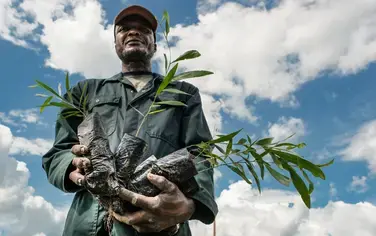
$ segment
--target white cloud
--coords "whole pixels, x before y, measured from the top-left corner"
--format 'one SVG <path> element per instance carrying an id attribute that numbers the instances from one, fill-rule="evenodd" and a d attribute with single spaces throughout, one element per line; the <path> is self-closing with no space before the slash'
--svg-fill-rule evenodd
<path id="1" fill-rule="evenodd" d="M 217 169 L 214 169 L 214 175 L 213 173 L 214 182 L 216 182 L 223 176 L 221 172 Z"/>
<path id="2" fill-rule="evenodd" d="M 248 98 L 267 99 L 285 106 L 295 106 L 299 104 L 293 94 L 303 84 L 318 77 L 329 69 L 341 74 L 356 73 L 375 60 L 376 40 L 376 31 L 373 26 L 376 21 L 376 6 L 371 0 L 359 0 L 355 6 L 351 0 L 324 0 L 310 1 L 292 0 L 274 1 L 274 7 L 266 12 L 263 6 L 263 1 L 247 1 L 239 0 L 242 4 L 217 0 L 199 1 L 198 24 L 184 26 L 180 25 L 171 28 L 171 36 L 177 37 L 176 47 L 172 47 L 172 55 L 177 56 L 188 49 L 196 48 L 203 54 L 198 60 L 182 62 L 189 69 L 206 69 L 214 71 L 215 75 L 202 79 L 190 81 L 195 84 L 207 95 L 221 95 L 223 110 L 231 115 L 241 119 L 256 121 L 258 117 L 254 113 Z M 59 69 L 81 73 L 87 77 L 98 77 L 111 75 L 120 71 L 120 64 L 114 51 L 112 25 L 108 23 L 100 3 L 96 0 L 52 0 L 47 2 L 32 0 L 22 0 L 17 9 L 12 6 L 13 0 L 1 0 L 3 14 L 8 20 L 0 22 L 1 36 L 14 42 L 33 42 L 30 37 L 46 46 L 50 54 L 46 61 L 46 65 Z M 33 21 L 20 23 L 23 15 L 32 16 Z M 162 58 L 163 46 L 159 46 L 158 58 Z M 199 4 L 212 6 L 204 11 Z M 38 25 L 41 30 L 35 31 Z"/>
<path id="3" fill-rule="evenodd" d="M 366 123 L 361 127 L 359 129 L 353 137 L 348 141 L 348 146 L 339 152 L 339 154 L 342 155 L 344 161 L 367 161 L 369 168 L 372 173 L 376 173 L 376 120 L 373 120 Z"/>
<path id="4" fill-rule="evenodd" d="M 267 11 L 260 7 L 246 7 L 240 4 L 230 2 L 224 3 L 214 10 L 207 13 L 203 11 L 199 15 L 197 24 L 184 26 L 180 24 L 172 29 L 170 35 L 178 38 L 176 46 L 172 48 L 172 53 L 175 57 L 190 49 L 197 49 L 202 53 L 202 57 L 196 60 L 180 63 L 190 69 L 209 69 L 216 73 L 208 78 L 191 81 L 202 89 L 205 93 L 223 96 L 225 110 L 240 118 L 254 121 L 256 117 L 252 111 L 250 103 L 245 101 L 253 96 L 259 99 L 266 99 L 286 105 L 296 106 L 298 102 L 292 94 L 304 84 L 331 70 L 341 75 L 355 73 L 364 68 L 376 59 L 376 30 L 373 26 L 376 21 L 376 6 L 373 1 L 365 0 L 359 0 L 355 6 L 351 0 L 322 0 L 314 1 L 286 0 L 279 1 L 279 5 Z M 216 5 L 220 1 L 205 1 Z M 252 1 L 257 5 L 260 1 Z"/>
<path id="5" fill-rule="evenodd" d="M 334 183 L 330 183 L 329 186 L 330 187 L 329 192 L 331 198 L 336 198 L 337 196 L 337 192 L 338 194 L 337 188 L 336 188 Z"/>
<path id="6" fill-rule="evenodd" d="M 363 193 L 367 191 L 368 190 L 368 186 L 366 182 L 367 181 L 367 177 L 365 176 L 353 176 L 352 179 L 352 181 L 349 186 L 348 189 L 350 191 L 358 193 Z"/>
<path id="7" fill-rule="evenodd" d="M 285 236 L 322 236 L 326 235 L 341 236 L 351 236 L 355 235 L 370 236 L 376 234 L 374 213 L 376 215 L 376 206 L 369 203 L 348 204 L 341 201 L 333 202 L 329 202 L 324 208 L 313 208 L 309 210 L 303 205 L 299 196 L 290 192 L 278 190 L 264 190 L 261 196 L 247 184 L 243 181 L 239 181 L 229 186 L 229 189 L 224 190 L 217 200 L 219 211 L 216 222 L 218 236 L 245 236 L 249 235 L 272 236 L 276 235 Z M 213 225 L 207 226 L 198 222 L 192 222 L 192 235 L 211 235 Z"/>
<path id="8" fill-rule="evenodd" d="M 222 117 L 219 112 L 220 112 L 221 105 L 220 101 L 215 100 L 213 97 L 203 93 L 201 93 L 202 104 L 203 110 L 211 132 L 213 137 L 217 135 L 222 128 Z"/>
<path id="9" fill-rule="evenodd" d="M 20 162 L 15 159 L 8 156 L 10 148 L 12 144 L 13 137 L 9 128 L 0 124 L 0 229 L 5 231 L 8 235 L 18 236 L 40 234 L 42 232 L 47 235 L 61 235 L 63 225 L 67 213 L 67 209 L 60 209 L 54 208 L 52 204 L 46 201 L 40 196 L 35 196 L 33 188 L 27 184 L 30 174 L 25 162 Z"/>
<path id="10" fill-rule="evenodd" d="M 16 127 L 26 128 L 28 123 L 29 124 L 46 125 L 42 122 L 42 118 L 39 114 L 37 109 L 33 108 L 29 109 L 23 109 L 25 110 L 19 109 L 13 109 L 6 113 L 4 112 L 0 112 L 0 122 L 5 123 L 3 124 L 10 125 Z"/>
<path id="11" fill-rule="evenodd" d="M 12 145 L 10 149 L 10 154 L 13 155 L 43 155 L 51 148 L 53 144 L 53 140 L 47 140 L 39 138 L 38 138 L 31 140 L 21 137 L 14 137 Z"/>
<path id="12" fill-rule="evenodd" d="M 277 123 L 273 124 L 269 123 L 268 135 L 272 137 L 274 137 L 274 141 L 280 141 L 285 139 L 292 135 L 295 135 L 289 139 L 289 142 L 296 142 L 301 137 L 305 135 L 306 131 L 306 129 L 303 120 L 298 118 L 293 117 L 285 118 L 287 117 L 282 117 L 278 119 Z"/>

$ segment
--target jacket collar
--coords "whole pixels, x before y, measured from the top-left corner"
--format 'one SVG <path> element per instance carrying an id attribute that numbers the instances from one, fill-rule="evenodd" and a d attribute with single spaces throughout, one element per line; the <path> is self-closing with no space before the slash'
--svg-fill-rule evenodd
<path id="1" fill-rule="evenodd" d="M 120 72 L 116 74 L 111 77 L 104 80 L 104 83 L 111 82 L 118 82 L 122 81 L 122 76 L 123 78 L 124 73 Z M 157 80 L 161 81 L 163 80 L 163 76 L 157 73 L 151 73 L 153 77 L 152 81 L 153 80 Z"/>

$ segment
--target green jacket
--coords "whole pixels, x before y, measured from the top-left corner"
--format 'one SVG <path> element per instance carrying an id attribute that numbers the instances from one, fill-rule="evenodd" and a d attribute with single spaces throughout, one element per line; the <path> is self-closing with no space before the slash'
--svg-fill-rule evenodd
<path id="1" fill-rule="evenodd" d="M 104 122 L 106 131 L 109 137 L 111 150 L 114 152 L 124 133 L 135 134 L 138 126 L 151 103 L 157 89 L 163 77 L 153 72 L 153 79 L 146 85 L 144 89 L 137 93 L 129 81 L 123 79 L 122 72 L 108 79 L 92 79 L 81 81 L 71 90 L 75 101 L 79 101 L 85 83 L 87 83 L 88 107 L 90 112 L 97 112 L 101 115 Z M 94 197 L 83 188 L 76 185 L 68 179 L 68 174 L 74 169 L 71 163 L 74 156 L 70 150 L 72 146 L 79 143 L 76 133 L 82 118 L 72 117 L 65 119 L 56 120 L 55 141 L 52 148 L 43 156 L 43 167 L 50 183 L 65 192 L 75 193 L 73 201 L 66 220 L 63 235 L 70 236 L 93 235 L 105 235 L 103 219 L 105 213 Z M 144 123 L 138 136 L 148 143 L 148 156 L 153 155 L 159 158 L 186 146 L 210 140 L 212 138 L 203 112 L 199 90 L 194 86 L 185 82 L 172 82 L 169 87 L 180 89 L 193 96 L 169 93 L 163 93 L 159 96 L 159 100 L 176 100 L 185 102 L 188 107 L 169 107 L 163 112 L 151 115 Z M 218 211 L 214 198 L 213 171 L 208 170 L 200 173 L 195 177 L 200 187 L 199 191 L 192 198 L 196 204 L 196 211 L 191 218 L 209 224 L 213 222 Z M 115 221 L 111 235 L 133 236 L 138 235 L 164 235 L 162 234 L 138 234 L 133 228 Z M 188 222 L 183 222 L 177 236 L 191 236 Z M 196 163 L 198 171 L 211 167 L 208 162 Z M 197 162 L 202 161 L 204 157 L 197 157 Z"/>

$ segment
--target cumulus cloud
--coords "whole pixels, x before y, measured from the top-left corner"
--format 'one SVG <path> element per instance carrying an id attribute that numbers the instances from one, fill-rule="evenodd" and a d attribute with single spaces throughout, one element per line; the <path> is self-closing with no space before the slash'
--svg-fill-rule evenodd
<path id="1" fill-rule="evenodd" d="M 257 118 L 252 111 L 252 98 L 265 99 L 286 105 L 297 106 L 297 101 L 293 93 L 305 83 L 319 77 L 328 70 L 341 75 L 346 75 L 358 72 L 376 59 L 376 31 L 374 25 L 376 21 L 376 5 L 370 0 L 360 0 L 355 6 L 351 0 L 338 1 L 334 0 L 302 1 L 298 0 L 281 0 L 269 11 L 256 4 L 263 1 L 253 1 L 254 6 L 246 6 L 238 3 L 230 2 L 224 3 L 214 10 L 209 12 L 201 11 L 198 17 L 198 23 L 191 25 L 178 25 L 171 30 L 171 36 L 176 37 L 176 43 L 172 50 L 172 55 L 177 56 L 187 50 L 195 48 L 202 52 L 202 57 L 194 61 L 187 61 L 180 64 L 189 69 L 195 69 L 199 68 L 211 70 L 216 73 L 206 79 L 191 81 L 208 94 L 223 96 L 225 110 L 238 118 L 253 121 Z M 221 1 L 206 1 L 215 5 Z"/>
<path id="2" fill-rule="evenodd" d="M 303 120 L 298 118 L 292 117 L 287 118 L 285 117 L 280 117 L 277 122 L 273 124 L 269 122 L 268 134 L 269 136 L 274 137 L 274 141 L 280 141 L 285 139 L 292 135 L 295 135 L 288 140 L 292 142 L 298 141 L 300 137 L 305 136 L 306 130 Z"/>
<path id="3" fill-rule="evenodd" d="M 329 190 L 329 194 L 331 198 L 336 198 L 337 196 L 337 192 L 338 194 L 337 188 L 336 188 L 334 183 L 330 183 L 329 186 L 330 187 Z"/>
<path id="4" fill-rule="evenodd" d="M 341 201 L 333 202 L 329 202 L 324 208 L 313 208 L 309 210 L 303 205 L 299 196 L 291 192 L 276 190 L 264 190 L 261 196 L 258 194 L 257 190 L 253 189 L 243 181 L 239 181 L 229 186 L 229 188 L 223 191 L 217 200 L 219 208 L 219 213 L 216 222 L 218 236 L 245 236 L 249 235 L 272 236 L 276 235 L 285 236 L 322 236 L 327 235 L 340 236 L 350 236 L 357 235 L 368 236 L 375 235 L 376 231 L 374 214 L 376 213 L 376 206 L 366 202 L 362 203 L 352 204 L 345 203 Z M 198 222 L 191 222 L 193 235 L 211 235 L 213 225 L 207 226 Z"/>
<path id="5" fill-rule="evenodd" d="M 363 124 L 358 130 L 347 142 L 347 146 L 342 150 L 339 153 L 342 157 L 344 161 L 366 161 L 371 172 L 376 174 L 376 120 L 372 120 Z"/>
<path id="6" fill-rule="evenodd" d="M 367 191 L 368 190 L 368 186 L 366 180 L 367 182 L 367 177 L 365 176 L 353 176 L 352 179 L 352 181 L 349 186 L 348 189 L 350 191 L 358 193 L 363 193 Z"/>
<path id="7" fill-rule="evenodd" d="M 14 137 L 12 145 L 10 149 L 10 154 L 13 155 L 43 155 L 52 147 L 53 141 L 54 140 L 49 140 L 38 138 L 30 140 L 23 137 Z"/>
<path id="8" fill-rule="evenodd" d="M 4 230 L 9 236 L 38 235 L 43 235 L 42 232 L 46 235 L 61 235 L 62 229 L 67 212 L 67 208 L 61 209 L 56 208 L 50 203 L 46 201 L 43 197 L 34 195 L 34 189 L 28 185 L 28 181 L 30 173 L 25 163 L 9 157 L 9 151 L 12 144 L 13 137 L 9 128 L 0 124 L 0 229 Z"/>
<path id="9" fill-rule="evenodd" d="M 26 128 L 27 124 L 31 124 L 44 125 L 42 121 L 42 117 L 38 114 L 38 110 L 34 108 L 30 108 L 32 109 L 14 109 L 7 112 L 0 112 L 0 120 L 3 124 L 10 125 L 16 127 Z"/>
<path id="10" fill-rule="evenodd" d="M 376 59 L 376 31 L 374 25 L 376 21 L 376 5 L 370 0 L 359 0 L 355 6 L 351 0 L 323 0 L 311 1 L 292 0 L 270 1 L 271 9 L 265 10 L 265 1 L 260 0 L 229 2 L 218 0 L 200 0 L 199 4 L 198 22 L 191 25 L 179 25 L 172 27 L 170 33 L 175 43 L 172 49 L 172 55 L 177 56 L 188 49 L 197 49 L 202 53 L 202 57 L 194 61 L 187 61 L 181 64 L 187 69 L 210 69 L 216 73 L 204 79 L 190 81 L 200 87 L 201 91 L 209 96 L 219 95 L 221 99 L 221 106 L 224 112 L 243 120 L 255 121 L 259 118 L 254 113 L 252 99 L 266 99 L 284 106 L 297 106 L 299 103 L 294 96 L 294 92 L 304 84 L 329 71 L 343 75 L 359 72 Z M 1 0 L 2 10 L 6 20 L 0 21 L 0 31 L 3 38 L 22 45 L 32 42 L 39 42 L 50 51 L 45 65 L 55 68 L 83 74 L 86 77 L 99 77 L 112 75 L 120 70 L 120 64 L 114 52 L 112 23 L 108 22 L 101 4 L 96 0 L 53 0 L 46 2 L 31 0 L 16 1 L 12 0 Z M 157 58 L 163 58 L 162 53 L 165 49 L 160 43 Z M 199 6 L 210 6 L 206 10 Z M 24 16 L 29 16 L 27 22 Z"/>

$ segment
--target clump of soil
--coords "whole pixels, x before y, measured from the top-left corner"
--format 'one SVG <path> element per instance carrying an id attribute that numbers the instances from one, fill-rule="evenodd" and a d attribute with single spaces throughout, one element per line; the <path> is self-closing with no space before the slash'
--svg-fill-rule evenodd
<path id="1" fill-rule="evenodd" d="M 149 172 L 163 176 L 178 186 L 182 192 L 188 196 L 192 194 L 198 190 L 198 185 L 194 177 L 198 173 L 193 162 L 194 157 L 188 149 L 184 148 L 159 159 L 154 156 L 144 158 L 147 149 L 147 145 L 145 141 L 135 136 L 125 133 L 115 153 L 111 152 L 108 138 L 104 130 L 103 124 L 98 113 L 92 113 L 78 126 L 78 135 L 80 144 L 87 146 L 91 154 L 89 157 L 92 167 L 86 174 L 86 182 L 85 186 L 89 192 L 95 196 L 104 208 L 108 211 L 110 207 L 117 213 L 122 214 L 126 212 L 133 212 L 139 209 L 131 204 L 120 199 L 117 195 L 119 188 L 126 188 L 131 191 L 148 196 L 156 196 L 161 191 L 151 183 L 146 177 Z M 107 224 L 110 229 L 112 220 L 110 215 Z"/>

